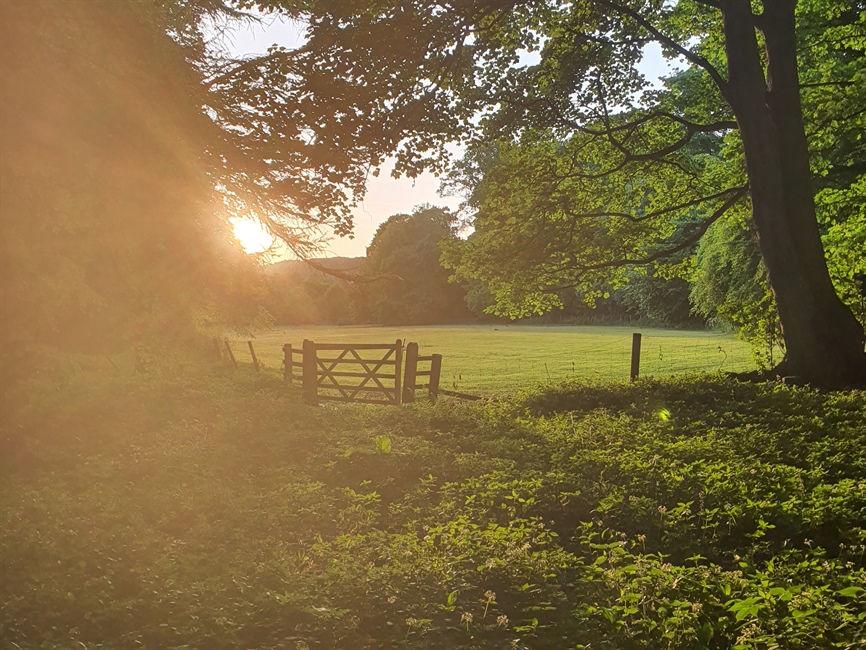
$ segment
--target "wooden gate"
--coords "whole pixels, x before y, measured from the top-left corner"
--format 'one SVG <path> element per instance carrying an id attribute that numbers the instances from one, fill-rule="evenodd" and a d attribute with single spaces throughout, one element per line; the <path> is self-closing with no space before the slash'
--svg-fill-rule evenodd
<path id="1" fill-rule="evenodd" d="M 322 400 L 400 405 L 402 395 L 401 379 L 403 352 L 402 341 L 398 339 L 394 344 L 331 344 L 304 340 L 302 350 L 295 350 L 288 344 L 284 346 L 285 378 L 293 383 L 300 378 L 304 402 L 315 404 Z M 299 362 L 295 360 L 298 353 L 303 359 Z M 294 371 L 299 367 L 301 371 L 300 376 Z"/>
<path id="2" fill-rule="evenodd" d="M 442 354 L 434 354 L 427 356 L 419 356 L 418 343 L 411 342 L 406 345 L 406 357 L 403 396 L 403 403 L 409 403 L 415 401 L 415 390 L 421 388 L 427 388 L 430 400 L 435 402 L 440 391 L 439 384 L 442 358 Z M 419 369 L 419 363 L 429 362 L 431 367 L 427 370 Z M 419 383 L 419 378 L 427 378 L 426 383 Z"/>

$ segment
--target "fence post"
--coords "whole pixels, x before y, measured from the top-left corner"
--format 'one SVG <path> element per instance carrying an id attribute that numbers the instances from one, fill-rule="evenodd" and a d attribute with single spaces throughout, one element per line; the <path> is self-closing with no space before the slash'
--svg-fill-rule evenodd
<path id="1" fill-rule="evenodd" d="M 438 397 L 441 370 L 442 354 L 433 354 L 431 362 L 431 373 L 429 379 L 428 393 L 430 401 L 435 403 Z"/>
<path id="2" fill-rule="evenodd" d="M 303 399 L 307 404 L 314 405 L 318 405 L 317 388 L 317 359 L 315 343 L 305 339 L 303 342 Z"/>
<path id="3" fill-rule="evenodd" d="M 291 344 L 284 344 L 283 348 L 284 358 L 283 362 L 284 366 L 284 380 L 289 382 L 291 386 L 293 382 L 293 368 L 292 363 L 293 359 L 292 352 L 292 348 Z"/>
<path id="4" fill-rule="evenodd" d="M 633 333 L 632 343 L 631 364 L 630 379 L 633 381 L 637 380 L 639 375 L 641 344 L 641 333 Z"/>
<path id="5" fill-rule="evenodd" d="M 402 344 L 402 340 L 397 339 L 395 343 L 395 359 L 396 363 L 395 368 L 395 383 L 394 404 L 399 406 L 402 402 L 402 385 L 401 380 L 403 355 Z"/>
<path id="6" fill-rule="evenodd" d="M 248 345 L 251 355 L 254 367 L 257 372 L 261 371 L 260 370 L 259 362 L 255 353 L 253 344 L 252 340 L 248 340 Z"/>
<path id="7" fill-rule="evenodd" d="M 238 365 L 231 348 L 229 341 L 226 338 L 224 341 L 225 347 L 232 362 L 236 370 L 238 367 Z"/>
<path id="8" fill-rule="evenodd" d="M 410 403 L 415 401 L 415 390 L 419 348 L 417 343 L 411 342 L 406 345 L 405 368 L 405 374 L 403 378 L 404 385 L 403 392 L 403 403 Z"/>

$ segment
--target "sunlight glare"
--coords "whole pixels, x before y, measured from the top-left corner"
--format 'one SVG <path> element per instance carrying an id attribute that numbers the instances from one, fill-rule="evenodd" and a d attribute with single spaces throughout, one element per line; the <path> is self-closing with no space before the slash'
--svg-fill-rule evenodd
<path id="1" fill-rule="evenodd" d="M 234 235 L 239 241 L 245 252 L 249 254 L 261 253 L 269 249 L 274 244 L 274 239 L 261 224 L 257 220 L 249 218 L 235 218 L 230 220 L 233 226 L 233 231 Z"/>

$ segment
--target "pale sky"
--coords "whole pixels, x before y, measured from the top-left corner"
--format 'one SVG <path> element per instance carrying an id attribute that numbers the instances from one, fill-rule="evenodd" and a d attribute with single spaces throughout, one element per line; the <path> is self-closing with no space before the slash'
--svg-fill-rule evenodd
<path id="1" fill-rule="evenodd" d="M 354 239 L 336 237 L 331 240 L 327 256 L 339 256 L 354 257 L 363 256 L 378 226 L 394 214 L 411 212 L 415 206 L 425 203 L 456 209 L 461 201 L 458 197 L 442 197 L 438 196 L 439 180 L 427 172 L 416 179 L 394 178 L 390 176 L 394 161 L 388 159 L 377 177 L 370 177 L 365 199 L 354 211 Z M 229 23 L 213 40 L 212 45 L 223 49 L 232 56 L 247 56 L 266 52 L 268 47 L 275 44 L 294 49 L 303 42 L 303 25 L 280 21 L 266 16 L 261 23 Z M 651 80 L 670 74 L 672 67 L 662 58 L 660 48 L 654 44 L 645 48 L 645 57 L 640 69 Z"/>

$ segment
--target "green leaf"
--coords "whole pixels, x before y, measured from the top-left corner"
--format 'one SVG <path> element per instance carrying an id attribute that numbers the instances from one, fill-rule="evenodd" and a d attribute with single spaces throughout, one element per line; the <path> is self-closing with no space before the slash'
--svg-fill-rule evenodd
<path id="1" fill-rule="evenodd" d="M 855 586 L 851 586 L 835 592 L 840 596 L 852 598 L 857 596 L 859 593 L 864 592 L 863 588 Z"/>
<path id="2" fill-rule="evenodd" d="M 375 439 L 374 438 L 377 450 L 381 453 L 386 454 L 390 453 L 392 448 L 391 441 L 387 436 L 378 436 Z"/>

